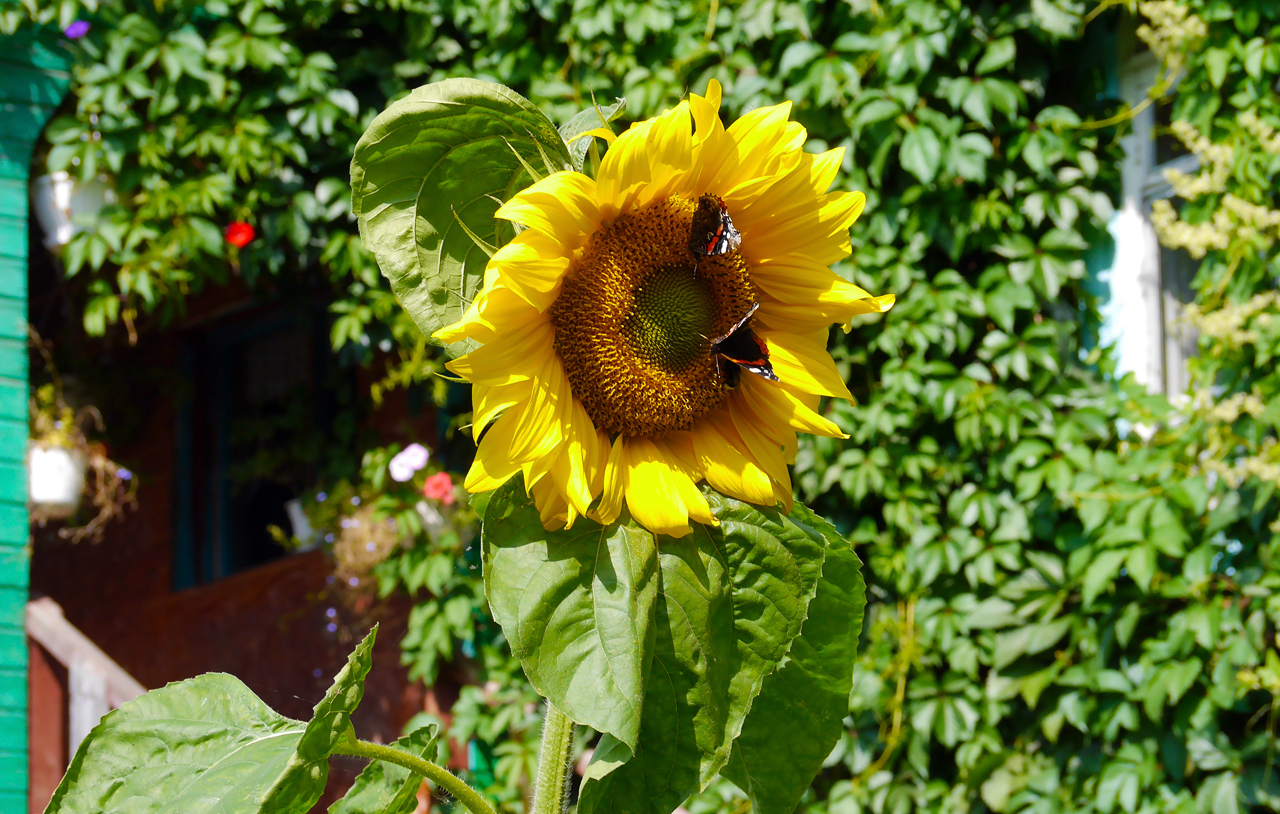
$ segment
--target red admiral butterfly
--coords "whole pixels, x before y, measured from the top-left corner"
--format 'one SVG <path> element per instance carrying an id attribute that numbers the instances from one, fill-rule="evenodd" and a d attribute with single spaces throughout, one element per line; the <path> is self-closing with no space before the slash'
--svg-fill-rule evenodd
<path id="1" fill-rule="evenodd" d="M 689 247 L 694 254 L 705 256 L 717 256 L 736 250 L 741 245 L 742 235 L 735 227 L 728 213 L 727 207 L 721 199 L 711 194 L 704 194 L 699 197 L 697 207 L 693 216 Z"/>
<path id="2" fill-rule="evenodd" d="M 755 334 L 747 324 L 759 307 L 759 303 L 753 303 L 748 313 L 735 323 L 726 334 L 711 340 L 710 351 L 717 358 L 717 370 L 721 357 L 734 363 L 740 368 L 772 381 L 779 381 L 769 360 L 767 346 L 764 340 Z M 730 368 L 730 374 L 724 377 L 731 388 L 737 385 L 738 368 Z"/>

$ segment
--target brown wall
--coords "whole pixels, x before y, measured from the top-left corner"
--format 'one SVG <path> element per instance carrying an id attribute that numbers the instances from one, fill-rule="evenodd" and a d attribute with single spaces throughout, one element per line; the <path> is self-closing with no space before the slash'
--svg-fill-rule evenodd
<path id="1" fill-rule="evenodd" d="M 321 550 L 293 555 L 203 586 L 178 592 L 172 591 L 177 406 L 174 395 L 181 387 L 132 393 L 130 409 L 143 412 L 145 422 L 128 446 L 109 451 L 112 457 L 134 470 L 139 478 L 138 510 L 109 526 L 101 542 L 70 543 L 57 537 L 54 527 L 34 530 L 31 582 L 33 596 L 47 595 L 62 606 L 66 618 L 149 689 L 211 671 L 231 672 L 281 714 L 306 720 L 353 647 L 376 621 L 380 626 L 373 667 L 354 726 L 359 737 L 384 742 L 397 738 L 409 717 L 425 708 L 448 708 L 447 698 L 436 699 L 418 682 L 410 682 L 399 662 L 398 642 L 404 635 L 408 601 L 378 602 L 374 596 L 352 596 L 331 578 L 328 557 Z M 57 668 L 42 661 L 33 653 L 32 739 L 32 799 L 49 793 L 47 755 L 55 752 L 66 722 L 56 718 Z M 433 416 L 410 417 L 403 408 L 403 395 L 395 396 L 377 421 L 382 435 L 393 441 L 413 434 L 426 444 L 435 438 Z M 145 339 L 130 363 L 151 365 L 158 376 L 178 375 L 178 343 L 162 335 Z M 361 767 L 355 760 L 336 761 L 326 801 L 340 795 Z"/>

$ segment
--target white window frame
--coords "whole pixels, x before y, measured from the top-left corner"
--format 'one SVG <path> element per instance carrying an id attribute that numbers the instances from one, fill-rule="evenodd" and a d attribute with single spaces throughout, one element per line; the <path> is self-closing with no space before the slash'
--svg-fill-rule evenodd
<path id="1" fill-rule="evenodd" d="M 1122 165 L 1122 203 L 1108 227 L 1115 241 L 1115 255 L 1109 275 L 1111 298 L 1103 309 L 1102 342 L 1116 345 L 1119 375 L 1131 372 L 1148 390 L 1173 396 L 1185 392 L 1189 383 L 1187 361 L 1195 349 L 1194 335 L 1181 321 L 1181 308 L 1186 299 L 1193 266 L 1190 259 L 1161 248 L 1150 220 L 1152 202 L 1173 196 L 1163 173 L 1169 168 L 1192 174 L 1200 170 L 1197 156 L 1187 155 L 1156 165 L 1156 107 L 1149 104 L 1131 119 L 1131 131 L 1120 140 L 1126 156 Z M 1145 52 L 1127 59 L 1121 69 L 1120 88 L 1123 101 L 1135 108 L 1147 98 L 1159 75 L 1160 67 L 1153 53 Z"/>

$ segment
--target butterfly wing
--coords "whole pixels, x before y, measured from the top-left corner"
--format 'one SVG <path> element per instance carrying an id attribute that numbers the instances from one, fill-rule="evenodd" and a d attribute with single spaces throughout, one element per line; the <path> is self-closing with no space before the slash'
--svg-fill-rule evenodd
<path id="1" fill-rule="evenodd" d="M 692 221 L 690 233 L 689 248 L 695 255 L 710 256 L 721 255 L 737 249 L 741 244 L 741 234 L 734 226 L 723 201 L 717 197 L 709 194 L 703 194 L 699 199 Z"/>
<path id="2" fill-rule="evenodd" d="M 715 348 L 716 352 L 722 357 L 738 365 L 747 371 L 773 381 L 778 381 L 769 358 L 767 345 L 763 339 L 744 326 L 743 328 L 728 337 Z"/>
<path id="3" fill-rule="evenodd" d="M 728 333 L 713 340 L 711 344 L 711 353 L 734 363 L 743 369 L 772 381 L 778 381 L 768 356 L 768 348 L 763 339 L 755 334 L 747 324 L 759 307 L 759 303 L 753 303 L 747 314 L 737 321 Z"/>

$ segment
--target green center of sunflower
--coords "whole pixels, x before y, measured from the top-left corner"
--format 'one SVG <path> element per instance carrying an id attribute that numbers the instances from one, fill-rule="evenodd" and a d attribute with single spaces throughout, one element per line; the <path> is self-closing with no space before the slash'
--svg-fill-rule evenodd
<path id="1" fill-rule="evenodd" d="M 714 257 L 697 257 L 687 248 L 695 202 L 674 195 L 605 225 L 592 237 L 574 263 L 551 310 L 556 350 L 564 364 L 570 387 L 598 428 L 629 436 L 642 436 L 689 428 L 695 420 L 719 404 L 727 390 L 723 374 L 710 350 L 711 339 L 728 331 L 756 299 L 745 262 L 736 251 Z"/>
<path id="2" fill-rule="evenodd" d="M 637 355 L 652 364 L 671 371 L 683 371 L 695 364 L 706 352 L 715 318 L 706 280 L 694 274 L 689 266 L 655 269 L 645 282 L 635 289 L 632 309 L 625 323 L 625 332 Z"/>

